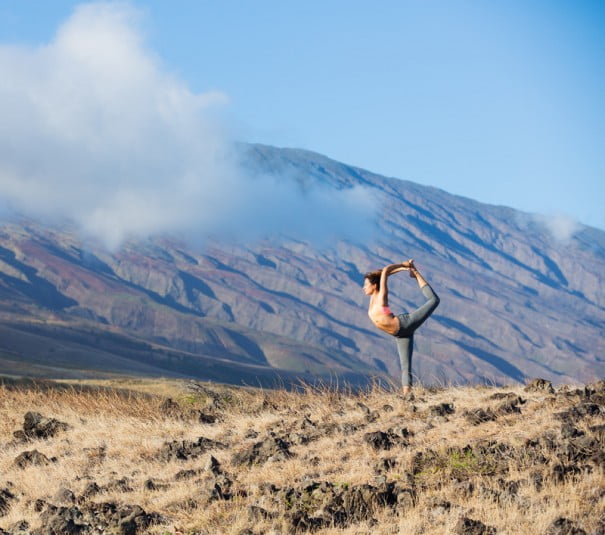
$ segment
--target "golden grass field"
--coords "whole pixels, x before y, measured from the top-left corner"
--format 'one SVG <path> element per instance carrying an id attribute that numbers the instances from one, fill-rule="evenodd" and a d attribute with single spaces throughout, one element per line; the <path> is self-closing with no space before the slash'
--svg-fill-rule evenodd
<path id="1" fill-rule="evenodd" d="M 526 392 L 521 384 L 503 388 L 486 387 L 416 388 L 414 400 L 406 400 L 395 390 L 376 386 L 360 392 L 343 392 L 328 388 L 301 387 L 298 391 L 250 389 L 174 381 L 125 379 L 116 381 L 60 383 L 5 383 L 0 386 L 0 498 L 0 533 L 54 533 L 51 521 L 56 515 L 89 511 L 93 504 L 138 505 L 147 513 L 158 513 L 161 523 L 142 527 L 126 520 L 95 529 L 89 512 L 61 528 L 67 533 L 238 534 L 281 534 L 301 532 L 364 534 L 533 533 L 603 533 L 605 522 L 604 432 L 605 388 L 602 381 L 591 388 L 563 386 L 550 393 L 546 389 Z M 31 410 L 69 425 L 49 438 L 15 439 L 14 432 L 23 429 L 24 415 Z M 198 441 L 200 436 L 223 444 L 179 459 L 162 459 L 158 455 L 170 441 Z M 291 456 L 278 454 L 267 460 L 260 457 L 250 463 L 237 463 L 237 454 L 247 453 L 254 444 L 282 438 Z M 14 462 L 21 453 L 36 450 L 51 461 L 19 467 Z M 388 442 L 374 447 L 365 440 L 368 433 L 382 431 Z M 200 423 L 200 413 L 218 418 L 215 423 Z M 472 423 L 472 415 L 487 416 L 486 421 Z M 221 465 L 213 470 L 209 463 L 211 454 Z"/>

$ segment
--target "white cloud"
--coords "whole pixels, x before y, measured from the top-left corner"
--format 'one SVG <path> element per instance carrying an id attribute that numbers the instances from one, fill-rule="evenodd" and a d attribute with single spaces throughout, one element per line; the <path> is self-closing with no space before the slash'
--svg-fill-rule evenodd
<path id="1" fill-rule="evenodd" d="M 124 239 L 173 232 L 216 234 L 224 230 L 233 235 L 282 231 L 287 228 L 304 239 L 327 233 L 352 238 L 351 222 L 370 215 L 373 204 L 357 191 L 312 190 L 303 197 L 295 184 L 277 182 L 274 178 L 248 177 L 236 166 L 229 137 L 212 110 L 229 102 L 227 95 L 217 92 L 194 94 L 183 82 L 172 75 L 145 45 L 137 24 L 138 12 L 128 4 L 95 3 L 79 6 L 48 45 L 32 48 L 0 45 L 0 200 L 15 210 L 36 217 L 72 219 L 86 232 L 100 238 L 110 247 L 117 247 Z"/>
<path id="2" fill-rule="evenodd" d="M 542 215 L 534 215 L 536 221 L 546 228 L 555 240 L 562 242 L 566 242 L 570 240 L 576 232 L 580 230 L 582 225 L 576 220 L 570 216 L 560 213 L 554 213 L 556 214 Z"/>

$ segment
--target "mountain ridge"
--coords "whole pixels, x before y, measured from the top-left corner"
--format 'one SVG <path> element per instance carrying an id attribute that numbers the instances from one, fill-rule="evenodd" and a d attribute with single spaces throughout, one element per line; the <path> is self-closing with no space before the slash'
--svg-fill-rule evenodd
<path id="1" fill-rule="evenodd" d="M 236 366 L 249 362 L 263 369 L 262 377 L 325 377 L 347 375 L 359 382 L 375 373 L 397 378 L 398 362 L 393 340 L 374 329 L 366 315 L 367 301 L 360 288 L 364 272 L 413 256 L 443 301 L 441 305 L 417 335 L 413 367 L 419 379 L 427 383 L 518 382 L 529 376 L 542 376 L 555 382 L 588 381 L 604 376 L 605 286 L 600 275 L 605 269 L 605 232 L 584 225 L 566 242 L 557 241 L 536 217 L 510 208 L 485 204 L 435 188 L 379 175 L 303 150 L 246 145 L 240 157 L 247 171 L 296 182 L 304 192 L 321 185 L 335 191 L 356 187 L 370 188 L 380 208 L 376 231 L 367 244 L 346 240 L 322 249 L 310 242 L 280 236 L 246 245 L 209 241 L 203 250 L 178 239 L 165 237 L 129 242 L 114 254 L 80 239 L 75 229 L 59 228 L 28 221 L 5 223 L 0 232 L 0 325 L 21 316 L 24 323 L 56 316 L 77 330 L 83 321 L 103 333 L 111 328 L 150 346 L 149 359 L 159 350 L 189 358 L 219 355 L 233 364 L 231 382 L 240 382 Z M 396 312 L 420 305 L 420 294 L 408 277 L 392 279 L 391 308 Z M 11 347 L 6 341 L 4 349 L 25 356 L 26 347 Z M 196 377 L 204 378 L 200 362 Z"/>

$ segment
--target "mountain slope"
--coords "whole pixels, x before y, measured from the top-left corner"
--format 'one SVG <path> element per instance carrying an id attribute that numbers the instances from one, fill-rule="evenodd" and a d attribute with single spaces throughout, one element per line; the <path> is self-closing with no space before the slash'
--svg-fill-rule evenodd
<path id="1" fill-rule="evenodd" d="M 373 328 L 367 317 L 367 298 L 361 293 L 362 272 L 413 257 L 441 298 L 441 305 L 418 333 L 415 341 L 414 370 L 425 383 L 483 381 L 502 383 L 521 380 L 526 376 L 541 376 L 557 382 L 588 381 L 605 375 L 605 285 L 600 274 L 605 272 L 605 232 L 583 227 L 568 241 L 557 241 L 537 218 L 508 208 L 487 205 L 410 182 L 384 177 L 305 151 L 253 145 L 245 147 L 244 163 L 251 170 L 298 182 L 304 189 L 323 185 L 338 190 L 362 185 L 379 203 L 380 217 L 375 235 L 366 243 L 340 242 L 331 248 L 318 248 L 309 243 L 281 237 L 245 246 L 210 242 L 202 249 L 169 237 L 127 244 L 114 255 L 91 243 L 83 243 L 72 229 L 43 226 L 29 220 L 0 227 L 0 320 L 7 328 L 31 331 L 33 325 L 43 325 L 48 345 L 55 338 L 78 355 L 78 374 L 89 367 L 103 373 L 178 374 L 209 377 L 211 365 L 222 367 L 215 380 L 236 382 L 295 374 L 346 377 L 356 383 L 373 372 L 398 376 L 398 363 L 393 339 Z M 419 305 L 422 299 L 415 283 L 404 274 L 391 278 L 391 308 L 397 313 Z M 23 337 L 6 336 L 0 349 L 14 356 L 33 358 Z M 111 335 L 122 337 L 104 351 L 127 361 L 87 358 L 89 350 Z M 69 333 L 89 331 L 87 342 L 78 346 Z M 129 341 L 147 348 L 138 357 L 126 350 Z M 59 376 L 70 366 L 64 361 L 54 369 Z M 50 357 L 38 352 L 37 365 Z"/>

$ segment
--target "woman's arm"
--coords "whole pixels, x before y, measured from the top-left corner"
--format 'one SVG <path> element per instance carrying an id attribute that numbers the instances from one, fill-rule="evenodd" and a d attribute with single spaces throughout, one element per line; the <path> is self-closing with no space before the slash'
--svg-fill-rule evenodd
<path id="1" fill-rule="evenodd" d="M 383 306 L 388 306 L 388 294 L 387 279 L 390 273 L 390 268 L 396 267 L 398 265 L 391 265 L 383 268 L 381 273 L 379 291 L 379 299 Z"/>
<path id="2" fill-rule="evenodd" d="M 386 267 L 389 271 L 388 270 L 387 276 L 391 275 L 398 272 L 405 270 L 409 270 L 411 265 L 413 265 L 413 259 L 411 259 L 398 264 L 393 264 Z"/>
<path id="3" fill-rule="evenodd" d="M 387 266 L 382 269 L 381 273 L 379 291 L 379 298 L 381 303 L 382 301 L 382 306 L 388 306 L 388 289 L 387 282 L 388 276 L 400 271 L 409 269 L 409 267 L 414 260 L 410 260 L 399 264 L 392 264 Z"/>

